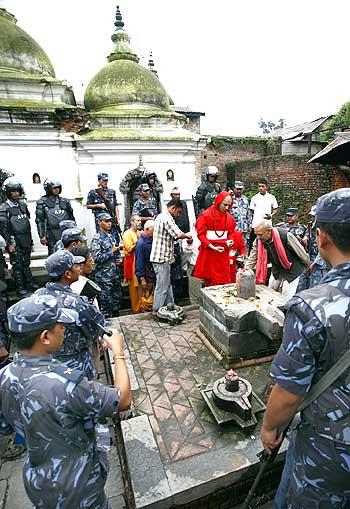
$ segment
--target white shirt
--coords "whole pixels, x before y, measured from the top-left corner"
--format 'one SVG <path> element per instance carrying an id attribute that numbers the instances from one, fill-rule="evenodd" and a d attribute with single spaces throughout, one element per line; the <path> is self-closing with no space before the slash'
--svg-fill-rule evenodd
<path id="1" fill-rule="evenodd" d="M 253 228 L 259 224 L 264 218 L 265 214 L 271 214 L 273 210 L 278 208 L 277 200 L 276 200 L 275 196 L 267 192 L 264 195 L 260 193 L 253 196 L 250 203 L 250 209 L 253 210 L 253 215 L 252 226 Z"/>

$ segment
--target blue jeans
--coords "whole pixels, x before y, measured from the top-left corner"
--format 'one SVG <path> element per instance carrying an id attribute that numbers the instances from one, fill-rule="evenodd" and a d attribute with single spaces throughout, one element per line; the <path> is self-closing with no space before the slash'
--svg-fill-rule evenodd
<path id="1" fill-rule="evenodd" d="M 170 304 L 174 304 L 173 290 L 171 284 L 171 265 L 167 263 L 152 263 L 156 277 L 156 284 L 154 293 L 153 308 L 154 315 L 162 306 Z"/>

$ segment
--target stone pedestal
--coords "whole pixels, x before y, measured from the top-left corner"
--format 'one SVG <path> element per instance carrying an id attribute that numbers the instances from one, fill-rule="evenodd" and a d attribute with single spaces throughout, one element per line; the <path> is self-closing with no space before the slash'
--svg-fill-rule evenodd
<path id="1" fill-rule="evenodd" d="M 233 284 L 204 288 L 200 292 L 200 329 L 208 338 L 225 356 L 228 363 L 243 359 L 261 357 L 275 353 L 281 343 L 284 319 L 283 308 L 286 301 L 281 294 L 262 285 L 256 285 L 256 297 L 245 300 L 236 297 L 236 286 Z"/>

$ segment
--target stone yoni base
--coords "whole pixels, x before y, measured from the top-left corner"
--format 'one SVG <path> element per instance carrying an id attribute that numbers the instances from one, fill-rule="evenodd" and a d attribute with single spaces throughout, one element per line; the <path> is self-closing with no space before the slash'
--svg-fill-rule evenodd
<path id="1" fill-rule="evenodd" d="M 227 364 L 242 359 L 261 357 L 275 353 L 279 347 L 282 337 L 284 319 L 283 308 L 285 301 L 282 295 L 262 285 L 256 285 L 256 297 L 248 300 L 244 300 L 236 297 L 236 285 L 228 285 L 203 288 L 200 292 L 200 329 L 211 342 L 224 354 Z"/>

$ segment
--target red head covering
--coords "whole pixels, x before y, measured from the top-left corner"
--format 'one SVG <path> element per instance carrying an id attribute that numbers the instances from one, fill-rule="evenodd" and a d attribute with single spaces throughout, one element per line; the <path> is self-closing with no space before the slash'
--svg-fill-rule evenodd
<path id="1" fill-rule="evenodd" d="M 231 196 L 232 198 L 232 194 L 231 192 L 223 191 L 217 195 L 213 204 L 216 208 L 222 203 L 227 196 Z M 232 205 L 232 203 L 230 207 L 231 209 Z"/>

